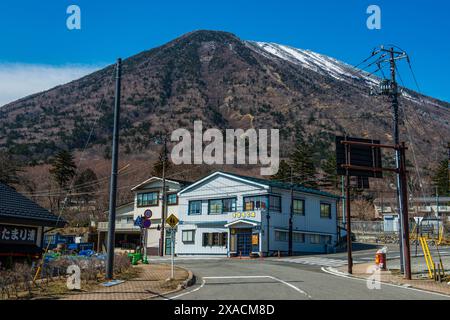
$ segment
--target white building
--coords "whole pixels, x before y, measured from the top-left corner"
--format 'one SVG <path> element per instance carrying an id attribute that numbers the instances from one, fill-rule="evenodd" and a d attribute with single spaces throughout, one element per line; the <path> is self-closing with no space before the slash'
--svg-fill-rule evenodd
<path id="1" fill-rule="evenodd" d="M 424 216 L 428 218 L 424 220 L 428 223 L 432 220 L 450 221 L 450 197 L 417 197 L 408 199 L 408 208 L 409 216 L 414 218 L 417 221 L 421 221 Z M 398 232 L 399 228 L 399 219 L 398 215 L 397 201 L 395 198 L 379 198 L 374 201 L 375 212 L 377 217 L 381 217 L 383 220 L 384 232 Z"/>
<path id="2" fill-rule="evenodd" d="M 117 207 L 116 212 L 115 246 L 124 249 L 131 249 L 140 243 L 141 231 L 139 227 L 134 225 L 136 218 L 143 215 L 147 209 L 152 210 L 151 225 L 147 232 L 147 253 L 150 255 L 157 255 L 160 244 L 160 230 L 162 223 L 162 178 L 156 177 L 151 177 L 131 189 L 134 193 L 134 201 L 130 203 Z M 166 179 L 167 205 L 167 216 L 173 214 L 178 216 L 178 198 L 177 193 L 186 184 L 185 182 L 171 179 Z M 100 222 L 98 225 L 98 241 L 101 249 L 102 243 L 106 243 L 108 227 L 108 222 Z M 170 255 L 171 244 L 170 231 L 165 225 L 165 253 Z"/>
<path id="3" fill-rule="evenodd" d="M 183 189 L 178 193 L 179 201 L 179 216 L 180 221 L 176 235 L 176 255 L 206 255 L 241 256 L 275 254 L 288 252 L 289 244 L 289 222 L 291 207 L 291 184 L 221 172 L 215 172 Z M 293 208 L 293 253 L 312 252 L 332 252 L 337 241 L 337 217 L 336 204 L 339 198 L 329 193 L 294 185 Z"/>

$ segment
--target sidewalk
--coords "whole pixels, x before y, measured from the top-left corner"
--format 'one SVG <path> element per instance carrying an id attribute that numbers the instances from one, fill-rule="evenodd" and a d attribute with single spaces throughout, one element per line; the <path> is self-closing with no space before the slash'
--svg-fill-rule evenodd
<path id="1" fill-rule="evenodd" d="M 421 277 L 422 273 L 413 274 L 412 280 L 408 280 L 404 279 L 402 274 L 400 273 L 398 269 L 392 269 L 385 271 L 380 271 L 380 281 L 386 283 L 396 284 L 397 285 L 408 286 L 419 289 L 440 293 L 450 295 L 450 285 L 447 284 L 447 282 L 436 282 L 427 278 Z M 374 266 L 373 262 L 369 263 L 354 264 L 353 268 L 353 272 L 352 276 L 360 278 L 366 279 L 373 275 L 370 271 L 370 268 Z M 343 266 L 338 268 L 337 268 L 340 272 L 347 273 L 347 266 Z M 398 262 L 391 261 L 395 267 Z M 389 267 L 389 261 L 388 264 Z"/>
<path id="2" fill-rule="evenodd" d="M 174 277 L 175 281 L 166 282 L 165 279 L 170 278 L 170 265 L 162 264 L 151 264 L 147 265 L 139 265 L 134 268 L 139 269 L 139 274 L 137 278 L 127 280 L 123 283 L 109 287 L 104 287 L 98 284 L 93 291 L 72 293 L 63 297 L 62 300 L 143 300 L 167 294 L 167 293 L 176 291 L 180 284 L 187 279 L 192 274 L 185 269 L 179 267 L 175 267 Z"/>

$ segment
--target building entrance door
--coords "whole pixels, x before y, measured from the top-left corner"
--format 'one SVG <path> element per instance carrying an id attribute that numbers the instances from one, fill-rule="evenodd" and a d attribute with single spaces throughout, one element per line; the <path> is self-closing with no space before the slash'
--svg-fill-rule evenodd
<path id="1" fill-rule="evenodd" d="M 165 244 L 165 255 L 171 255 L 172 253 L 172 230 L 170 229 L 166 229 Z M 173 235 L 175 236 L 175 231 L 173 231 Z"/>
<path id="2" fill-rule="evenodd" d="M 251 252 L 252 245 L 251 240 L 251 232 L 242 232 L 237 234 L 237 254 L 240 255 L 245 256 L 249 256 Z"/>

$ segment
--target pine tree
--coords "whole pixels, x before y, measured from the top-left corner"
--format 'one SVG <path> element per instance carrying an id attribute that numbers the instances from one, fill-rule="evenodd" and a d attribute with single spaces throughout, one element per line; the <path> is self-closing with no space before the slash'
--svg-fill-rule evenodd
<path id="1" fill-rule="evenodd" d="M 293 181 L 296 183 L 301 184 L 307 187 L 317 188 L 316 175 L 317 173 L 313 158 L 313 150 L 311 146 L 307 143 L 301 140 L 299 140 L 296 145 L 296 147 L 290 158 L 290 162 L 293 169 Z"/>
<path id="2" fill-rule="evenodd" d="M 62 149 L 56 156 L 52 162 L 52 166 L 49 171 L 54 181 L 55 181 L 61 190 L 67 187 L 69 181 L 75 176 L 76 172 L 76 166 L 73 155 L 68 151 Z"/>
<path id="3" fill-rule="evenodd" d="M 438 189 L 439 195 L 443 196 L 447 196 L 450 195 L 450 185 L 448 167 L 448 160 L 446 159 L 440 162 L 434 173 L 433 179 L 433 183 Z"/>
<path id="4" fill-rule="evenodd" d="M 338 187 L 339 181 L 338 182 L 337 168 L 336 157 L 334 153 L 330 153 L 326 160 L 325 161 L 322 166 L 322 170 L 324 171 L 324 177 L 327 184 L 331 184 L 331 186 L 335 188 Z"/>
<path id="5" fill-rule="evenodd" d="M 19 173 L 22 171 L 20 166 L 16 160 L 12 156 L 10 153 L 4 151 L 0 151 L 0 182 L 4 184 L 10 185 L 18 184 L 20 181 Z"/>
<path id="6" fill-rule="evenodd" d="M 276 180 L 284 182 L 288 182 L 290 181 L 291 173 L 291 167 L 287 161 L 283 160 L 281 160 L 279 165 L 279 169 L 277 173 L 276 174 L 271 176 L 271 180 Z"/>
<path id="7" fill-rule="evenodd" d="M 59 190 L 55 196 L 49 196 L 50 204 L 52 211 L 56 209 L 59 213 L 61 201 L 64 196 L 64 191 L 68 186 L 69 181 L 75 176 L 76 172 L 76 166 L 74 162 L 73 155 L 68 151 L 62 149 L 55 157 L 52 162 L 52 166 L 49 170 L 51 177 L 58 186 Z"/>

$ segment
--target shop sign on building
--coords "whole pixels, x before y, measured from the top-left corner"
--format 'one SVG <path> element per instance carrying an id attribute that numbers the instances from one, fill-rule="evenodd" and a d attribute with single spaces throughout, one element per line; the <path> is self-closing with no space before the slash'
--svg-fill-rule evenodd
<path id="1" fill-rule="evenodd" d="M 37 239 L 37 230 L 36 228 L 20 226 L 10 225 L 0 225 L 0 243 L 21 244 L 35 244 Z"/>

